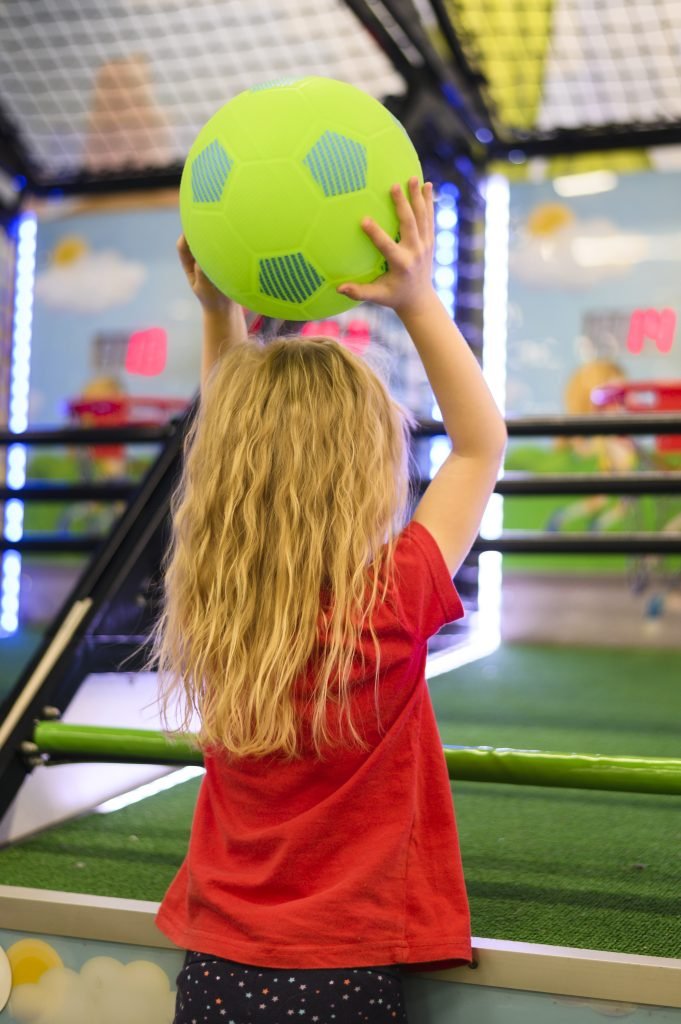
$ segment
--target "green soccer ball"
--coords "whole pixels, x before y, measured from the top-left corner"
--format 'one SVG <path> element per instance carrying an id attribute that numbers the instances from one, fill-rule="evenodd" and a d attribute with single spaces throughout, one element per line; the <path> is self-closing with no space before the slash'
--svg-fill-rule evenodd
<path id="1" fill-rule="evenodd" d="M 240 93 L 216 113 L 201 130 L 187 157 L 180 186 L 180 210 L 183 230 L 192 253 L 205 274 L 223 293 L 254 312 L 277 318 L 302 321 L 329 317 L 357 304 L 335 291 L 344 282 L 368 283 L 386 271 L 385 260 L 359 226 L 364 217 L 372 217 L 392 238 L 398 236 L 398 221 L 389 188 L 396 181 L 406 189 L 410 176 L 424 181 L 418 156 L 404 128 L 380 102 L 349 84 L 327 78 L 310 76 L 268 82 Z"/>

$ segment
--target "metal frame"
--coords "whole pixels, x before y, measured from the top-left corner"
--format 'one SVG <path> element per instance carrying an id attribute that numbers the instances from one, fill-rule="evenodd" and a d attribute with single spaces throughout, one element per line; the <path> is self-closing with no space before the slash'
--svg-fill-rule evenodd
<path id="1" fill-rule="evenodd" d="M 14 178 L 20 178 L 24 180 L 24 187 L 32 188 L 33 183 L 33 172 L 31 162 L 27 151 L 23 145 L 19 131 L 7 115 L 2 104 L 0 102 L 0 163 L 5 173 Z M 22 189 L 21 186 L 18 191 L 17 206 L 19 202 Z M 12 214 L 16 210 L 10 210 Z"/>
<path id="2" fill-rule="evenodd" d="M 427 35 L 416 8 L 411 0 L 379 0 L 386 10 L 399 26 L 401 30 L 421 56 L 427 83 L 443 96 L 459 122 L 459 127 L 464 129 L 470 149 L 475 150 L 480 145 L 476 133 L 482 129 L 491 129 L 491 119 L 484 100 L 478 88 L 474 75 L 469 74 L 467 68 L 461 73 L 462 64 L 454 62 L 447 63 L 439 54 Z M 353 9 L 363 19 L 362 8 L 368 7 L 364 0 L 352 0 Z"/>
<path id="3" fill-rule="evenodd" d="M 549 133 L 529 133 L 519 132 L 503 138 L 497 138 L 490 144 L 486 159 L 507 159 L 510 154 L 527 157 L 538 156 L 570 155 L 589 152 L 677 145 L 681 142 L 681 121 L 647 126 L 620 124 L 607 125 L 598 128 L 562 129 Z"/>
<path id="4" fill-rule="evenodd" d="M 471 550 L 470 560 L 481 551 L 494 550 L 506 553 L 681 554 L 681 538 L 663 533 L 633 533 L 605 536 L 586 534 L 558 535 L 536 532 L 506 533 L 495 541 L 478 538 Z M 681 473 L 646 472 L 625 474 L 546 474 L 508 473 L 495 484 L 495 492 L 504 495 L 589 494 L 681 494 Z M 672 413 L 646 415 L 512 418 L 507 423 L 509 436 L 590 436 L 600 434 L 681 434 L 681 418 Z M 181 420 L 160 426 L 130 426 L 102 428 L 65 428 L 27 431 L 19 436 L 4 430 L 0 432 L 0 447 L 12 444 L 19 437 L 24 444 L 45 445 L 169 441 L 177 433 Z M 141 487 L 124 482 L 67 484 L 45 483 L 28 485 L 19 491 L 0 485 L 0 501 L 19 495 L 23 500 L 52 501 L 97 499 L 107 501 L 130 500 Z M 107 540 L 100 535 L 45 534 L 12 541 L 0 538 L 0 551 L 17 550 L 27 553 L 92 553 Z M 420 420 L 412 434 L 413 440 L 444 435 L 444 426 L 439 420 Z M 419 477 L 413 481 L 414 492 L 422 495 L 430 481 Z"/>

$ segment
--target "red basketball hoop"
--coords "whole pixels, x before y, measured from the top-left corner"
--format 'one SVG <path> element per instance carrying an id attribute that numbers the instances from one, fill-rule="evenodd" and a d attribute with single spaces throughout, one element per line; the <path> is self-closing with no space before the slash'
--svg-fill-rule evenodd
<path id="1" fill-rule="evenodd" d="M 681 381 L 637 381 L 603 386 L 593 390 L 590 396 L 593 404 L 604 409 L 623 409 L 628 412 L 639 413 L 676 412 L 681 411 Z M 681 451 L 681 436 L 666 435 L 657 437 L 656 447 L 659 452 Z"/>
<path id="2" fill-rule="evenodd" d="M 117 395 L 110 398 L 77 399 L 69 401 L 68 408 L 71 418 L 82 426 L 107 427 L 130 425 L 140 426 L 164 424 L 173 414 L 185 411 L 190 401 L 186 399 Z M 94 458 L 123 458 L 124 445 L 95 445 L 90 450 Z"/>

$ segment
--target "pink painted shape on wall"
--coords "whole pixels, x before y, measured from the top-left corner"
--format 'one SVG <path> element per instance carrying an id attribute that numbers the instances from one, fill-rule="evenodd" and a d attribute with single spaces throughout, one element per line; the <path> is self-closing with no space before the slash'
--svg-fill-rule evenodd
<path id="1" fill-rule="evenodd" d="M 663 354 L 669 353 L 673 346 L 676 328 L 676 312 L 669 308 L 665 308 L 660 311 L 650 308 L 644 310 L 639 308 L 633 312 L 630 321 L 627 339 L 627 350 L 633 354 L 640 354 L 647 338 L 654 342 L 659 352 Z"/>
<path id="2" fill-rule="evenodd" d="M 631 316 L 627 340 L 627 350 L 633 354 L 638 354 L 642 351 L 644 336 L 644 332 L 645 316 L 644 311 L 636 309 Z"/>
<path id="3" fill-rule="evenodd" d="M 132 374 L 147 376 L 156 376 L 162 373 L 165 368 L 167 359 L 167 332 L 163 328 L 153 327 L 144 330 L 133 332 L 130 336 L 126 354 L 125 367 L 126 371 Z"/>

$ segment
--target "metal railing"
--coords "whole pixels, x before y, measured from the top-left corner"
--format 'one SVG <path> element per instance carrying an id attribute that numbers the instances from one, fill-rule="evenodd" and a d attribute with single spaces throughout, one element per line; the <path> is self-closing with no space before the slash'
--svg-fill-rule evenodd
<path id="1" fill-rule="evenodd" d="M 681 536 L 663 532 L 592 534 L 506 531 L 501 537 L 493 539 L 478 538 L 472 547 L 474 552 L 493 551 L 510 554 L 681 554 Z M 681 494 L 681 471 L 634 473 L 597 473 L 551 474 L 507 473 L 496 483 L 495 492 L 503 496 L 572 495 L 640 495 Z M 509 418 L 507 424 L 509 437 L 560 437 L 614 435 L 681 435 L 681 416 L 671 413 L 625 415 L 545 416 Z M 40 446 L 81 446 L 97 444 L 145 444 L 166 442 L 178 429 L 178 420 L 166 424 L 95 428 L 65 427 L 29 430 L 21 434 L 0 431 L 0 447 L 17 443 Z M 126 481 L 105 481 L 94 483 L 30 483 L 19 489 L 0 487 L 0 500 L 20 499 L 25 502 L 130 501 L 138 487 Z M 12 550 L 36 554 L 61 553 L 92 553 L 105 538 L 94 534 L 45 534 L 12 540 L 0 537 L 0 551 Z M 415 441 L 445 434 L 442 421 L 420 420 L 412 434 Z M 421 479 L 414 481 L 416 491 L 422 493 L 430 481 Z"/>
<path id="2" fill-rule="evenodd" d="M 443 749 L 450 777 L 459 781 L 470 781 L 676 795 L 681 795 L 681 759 L 619 756 L 486 747 L 473 747 L 444 745 Z M 56 721 L 40 721 L 34 728 L 32 739 L 21 744 L 21 753 L 29 768 L 77 762 L 132 763 L 203 765 L 203 756 L 192 734 L 172 740 L 161 731 L 67 724 Z"/>

